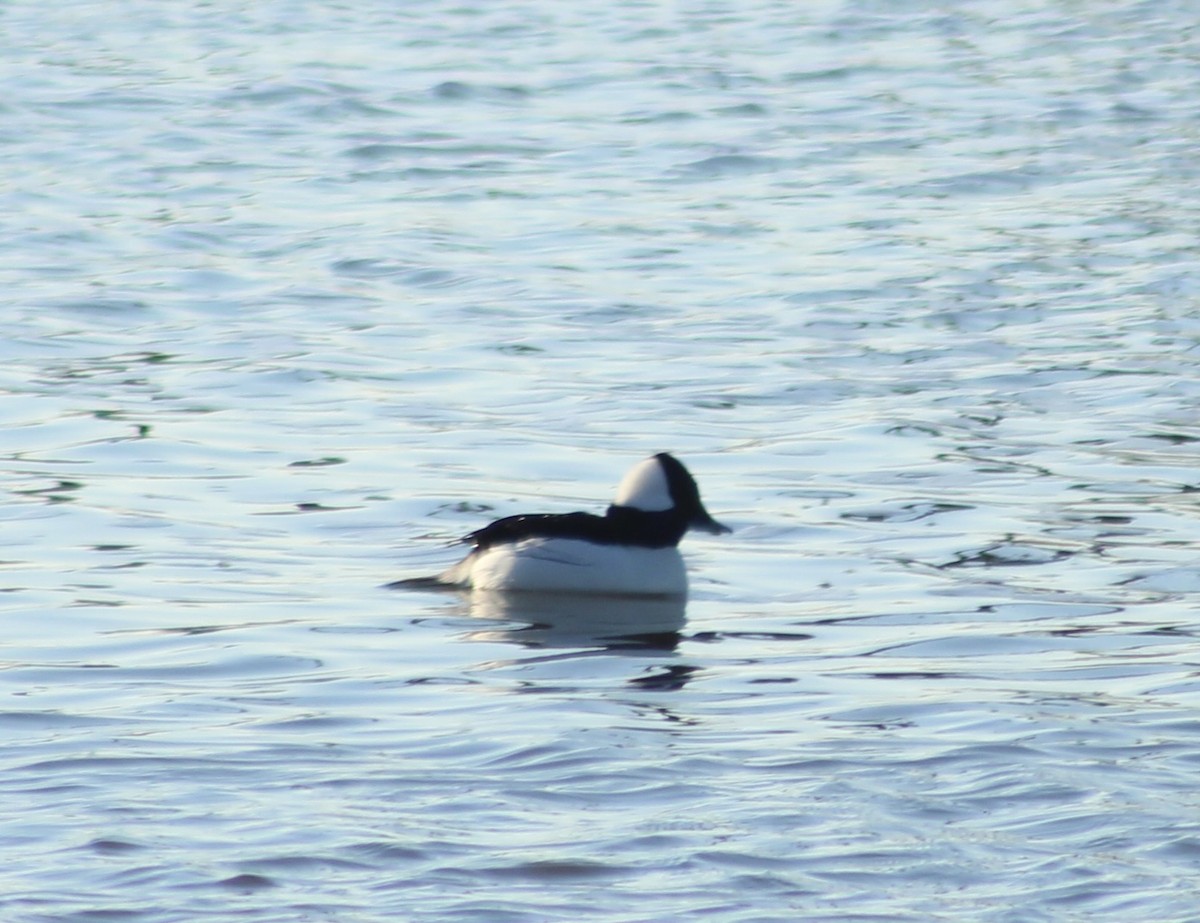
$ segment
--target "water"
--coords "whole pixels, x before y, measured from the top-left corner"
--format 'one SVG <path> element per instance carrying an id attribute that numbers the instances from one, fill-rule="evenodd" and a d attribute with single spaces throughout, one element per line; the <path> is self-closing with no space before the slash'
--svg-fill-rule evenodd
<path id="1" fill-rule="evenodd" d="M 6 5 L 2 35 L 3 426 L 0 902 L 5 921 L 453 921 L 1193 920 L 1200 856 L 1197 505 L 1197 44 L 1190 5 L 1133 3 L 783 4 L 295 4 L 252 4 Z M 688 537 L 693 592 L 686 605 L 508 599 L 382 591 L 384 581 L 433 572 L 458 554 L 445 543 L 501 514 L 600 508 L 633 460 L 674 450 L 697 474 L 708 508 L 736 534 Z"/>

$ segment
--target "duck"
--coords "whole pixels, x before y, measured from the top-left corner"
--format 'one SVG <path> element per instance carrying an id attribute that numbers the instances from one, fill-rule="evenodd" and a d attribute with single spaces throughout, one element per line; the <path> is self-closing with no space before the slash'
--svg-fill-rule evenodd
<path id="1" fill-rule="evenodd" d="M 688 469 L 670 453 L 660 452 L 634 465 L 619 483 L 614 500 L 603 516 L 585 512 L 520 514 L 502 518 L 466 535 L 460 542 L 474 547 L 462 560 L 425 584 L 485 591 L 518 591 L 678 597 L 688 593 L 687 569 L 677 546 L 689 529 L 719 535 L 733 531 L 713 518 L 703 506 L 698 486 Z"/>

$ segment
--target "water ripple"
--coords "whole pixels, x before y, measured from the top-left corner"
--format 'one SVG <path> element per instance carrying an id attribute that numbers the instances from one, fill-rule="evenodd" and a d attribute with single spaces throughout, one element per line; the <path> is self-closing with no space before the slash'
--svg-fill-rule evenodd
<path id="1" fill-rule="evenodd" d="M 3 132 L 6 329 L 0 373 L 0 521 L 0 725 L 5 731 L 0 885 L 15 920 L 343 919 L 570 920 L 1189 920 L 1200 823 L 1196 802 L 1196 442 L 1194 77 L 1187 16 L 1115 0 L 1079 17 L 1062 5 L 878 6 L 598 6 L 287 4 L 267 1 L 237 11 L 202 3 L 78 6 L 53 18 L 28 3 L 5 9 L 9 95 Z M 498 515 L 603 508 L 629 459 L 665 449 L 685 457 L 732 536 L 685 540 L 694 591 L 686 605 L 400 593 L 381 584 L 438 570 L 462 551 L 449 543 Z"/>

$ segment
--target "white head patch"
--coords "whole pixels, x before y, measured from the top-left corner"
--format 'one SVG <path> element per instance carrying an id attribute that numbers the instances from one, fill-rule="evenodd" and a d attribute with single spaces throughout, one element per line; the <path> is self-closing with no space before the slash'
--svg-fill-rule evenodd
<path id="1" fill-rule="evenodd" d="M 649 512 L 669 510 L 674 506 L 666 476 L 661 465 L 657 459 L 652 457 L 640 463 L 629 470 L 618 487 L 614 505 L 625 506 Z"/>

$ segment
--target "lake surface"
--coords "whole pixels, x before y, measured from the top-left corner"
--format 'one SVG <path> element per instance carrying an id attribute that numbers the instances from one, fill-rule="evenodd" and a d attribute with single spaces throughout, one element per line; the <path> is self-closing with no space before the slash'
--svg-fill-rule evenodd
<path id="1" fill-rule="evenodd" d="M 1200 272 L 1200 51 L 1191 4 L 966 2 L 442 3 L 27 3 L 0 10 L 2 287 L 0 501 L 0 912 L 13 923 L 351 921 L 995 921 L 1195 920 L 1200 861 Z M 684 602 L 490 597 L 381 589 L 455 561 L 454 539 L 503 514 L 603 509 L 628 466 L 664 449 L 685 460 L 730 536 L 685 539 L 693 592 Z"/>

